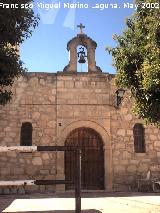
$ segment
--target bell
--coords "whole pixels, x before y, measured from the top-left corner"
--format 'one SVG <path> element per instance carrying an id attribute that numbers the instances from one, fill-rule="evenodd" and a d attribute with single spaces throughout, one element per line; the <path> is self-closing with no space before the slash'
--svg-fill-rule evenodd
<path id="1" fill-rule="evenodd" d="M 86 61 L 84 55 L 83 56 L 81 53 L 80 58 L 78 61 L 80 64 L 86 63 Z"/>

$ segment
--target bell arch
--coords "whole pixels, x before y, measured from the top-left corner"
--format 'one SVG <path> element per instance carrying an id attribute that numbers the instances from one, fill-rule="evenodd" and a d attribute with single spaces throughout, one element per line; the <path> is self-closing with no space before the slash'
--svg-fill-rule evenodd
<path id="1" fill-rule="evenodd" d="M 80 46 L 84 46 L 87 50 L 88 69 L 88 72 L 102 72 L 102 70 L 97 66 L 96 65 L 95 55 L 95 51 L 97 47 L 97 43 L 94 41 L 89 37 L 85 34 L 83 33 L 81 33 L 79 34 L 71 40 L 69 41 L 67 45 L 67 49 L 69 52 L 70 59 L 69 60 L 69 64 L 65 67 L 63 71 L 66 72 L 77 72 L 77 46 L 82 45 Z"/>
<path id="2" fill-rule="evenodd" d="M 95 122 L 86 120 L 81 121 L 79 120 L 80 121 L 75 121 L 65 126 L 62 130 L 58 132 L 57 144 L 60 146 L 64 146 L 65 144 L 66 139 L 69 134 L 76 129 L 81 128 L 90 128 L 96 131 L 100 136 L 103 142 L 104 158 L 104 190 L 107 191 L 112 191 L 112 183 L 113 179 L 112 168 L 112 154 L 111 143 L 111 139 L 108 133 L 105 128 L 102 127 L 102 126 Z M 65 165 L 64 164 L 64 155 L 63 157 L 60 153 L 57 159 L 59 163 L 57 165 L 57 179 L 61 177 L 65 177 L 64 174 Z"/>
<path id="3" fill-rule="evenodd" d="M 87 54 L 87 50 L 84 46 L 80 45 L 78 45 L 77 48 L 77 72 L 88 72 L 88 61 Z"/>

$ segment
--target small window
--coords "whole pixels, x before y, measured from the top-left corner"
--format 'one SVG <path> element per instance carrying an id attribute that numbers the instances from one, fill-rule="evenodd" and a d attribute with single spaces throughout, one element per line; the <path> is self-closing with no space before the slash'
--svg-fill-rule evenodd
<path id="1" fill-rule="evenodd" d="M 23 146 L 32 146 L 32 124 L 29 122 L 24 122 L 26 123 L 22 123 L 21 130 L 20 141 L 20 145 Z"/>
<path id="2" fill-rule="evenodd" d="M 144 132 L 144 128 L 142 124 L 138 123 L 136 123 L 133 128 L 134 144 L 134 148 L 136 153 L 145 153 L 145 147 Z"/>

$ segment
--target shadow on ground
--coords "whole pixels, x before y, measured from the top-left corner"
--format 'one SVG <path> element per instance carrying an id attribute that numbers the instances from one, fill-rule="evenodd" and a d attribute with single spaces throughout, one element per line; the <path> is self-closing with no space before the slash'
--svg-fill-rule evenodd
<path id="1" fill-rule="evenodd" d="M 148 192 L 82 192 L 81 197 L 84 198 L 109 197 L 123 197 L 144 196 L 159 196 L 160 194 L 160 193 Z M 40 193 L 28 194 L 22 195 L 0 195 L 0 200 L 4 198 L 5 199 L 13 200 L 16 199 L 29 199 L 46 198 L 75 198 L 75 193 L 73 192 L 66 192 L 64 193 Z M 13 198 L 13 196 L 14 196 L 14 199 Z"/>
<path id="2" fill-rule="evenodd" d="M 160 193 L 146 192 L 112 192 L 108 193 L 104 192 L 97 192 L 99 193 L 93 192 L 83 192 L 81 195 L 82 198 L 99 198 L 116 197 L 132 197 L 137 196 L 141 197 L 146 196 L 159 196 L 160 194 Z M 23 197 L 18 196 L 15 198 L 22 198 L 20 199 L 27 198 L 36 199 L 38 195 L 39 198 L 75 198 L 75 194 L 71 192 L 66 192 L 68 193 L 60 193 L 53 194 L 55 193 L 49 194 L 29 194 L 23 195 Z"/>
<path id="3" fill-rule="evenodd" d="M 7 212 L 10 213 L 75 213 L 75 210 L 56 210 L 54 211 L 34 211 L 20 212 Z M 90 210 L 82 210 L 81 213 L 103 213 L 101 211 L 92 209 L 88 209 Z M 6 211 L 5 213 L 7 213 Z"/>

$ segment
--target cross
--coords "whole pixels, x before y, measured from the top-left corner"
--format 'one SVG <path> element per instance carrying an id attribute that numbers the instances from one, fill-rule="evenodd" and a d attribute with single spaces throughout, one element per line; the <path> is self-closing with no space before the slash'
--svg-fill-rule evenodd
<path id="1" fill-rule="evenodd" d="M 80 28 L 80 33 L 83 34 L 83 30 L 82 32 L 83 28 L 85 28 L 85 27 L 81 22 L 80 25 L 77 25 L 78 28 Z"/>

